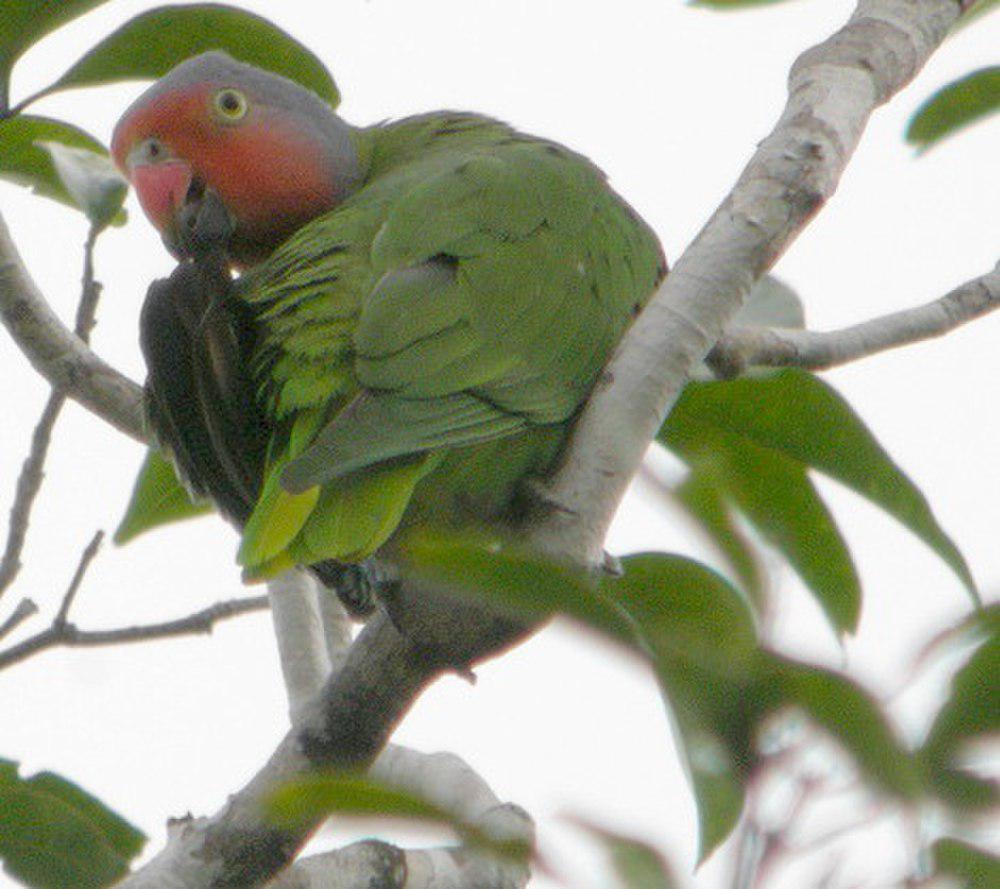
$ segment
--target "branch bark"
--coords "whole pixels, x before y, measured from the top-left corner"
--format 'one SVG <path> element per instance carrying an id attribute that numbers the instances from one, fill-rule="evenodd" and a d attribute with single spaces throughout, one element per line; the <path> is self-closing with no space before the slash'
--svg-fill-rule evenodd
<path id="1" fill-rule="evenodd" d="M 544 493 L 549 505 L 549 518 L 532 533 L 532 541 L 546 551 L 579 563 L 597 564 L 608 526 L 646 448 L 693 371 L 719 339 L 755 281 L 766 272 L 834 192 L 872 112 L 914 78 L 963 9 L 959 0 L 861 0 L 847 24 L 829 39 L 801 54 L 790 71 L 788 102 L 773 131 L 761 143 L 735 185 L 666 278 L 660 289 L 626 334 L 581 415 L 561 468 Z"/>
<path id="2" fill-rule="evenodd" d="M 59 624 L 54 623 L 44 630 L 0 652 L 0 670 L 54 647 L 91 647 L 140 642 L 185 635 L 210 633 L 217 623 L 249 612 L 268 608 L 268 598 L 261 596 L 222 601 L 187 616 L 155 624 L 127 626 L 102 630 L 82 630 L 67 620 Z"/>
<path id="3" fill-rule="evenodd" d="M 30 450 L 18 478 L 8 528 L 7 539 L 0 565 L 0 598 L 14 581 L 21 568 L 20 556 L 25 542 L 32 509 L 44 477 L 44 468 L 53 429 L 67 397 L 64 392 L 53 388 L 32 435 Z M 77 308 L 74 332 L 84 344 L 88 344 L 91 332 L 96 322 L 96 308 L 102 287 L 94 280 L 93 252 L 99 231 L 93 225 L 88 233 L 84 248 L 84 264 L 81 293 Z"/>
<path id="4" fill-rule="evenodd" d="M 146 441 L 143 417 L 141 387 L 102 361 L 81 338 L 68 330 L 54 313 L 25 268 L 4 221 L 0 215 L 0 318 L 18 345 L 34 367 L 54 388 L 77 401 L 124 433 L 140 441 Z"/>
<path id="5" fill-rule="evenodd" d="M 752 366 L 791 367 L 820 370 L 851 362 L 884 351 L 943 335 L 1000 307 L 1000 263 L 993 271 L 964 283 L 943 296 L 924 305 L 873 319 L 835 331 L 817 331 L 767 328 L 742 328 L 729 330 L 708 354 L 707 363 L 720 377 L 733 377 Z"/>

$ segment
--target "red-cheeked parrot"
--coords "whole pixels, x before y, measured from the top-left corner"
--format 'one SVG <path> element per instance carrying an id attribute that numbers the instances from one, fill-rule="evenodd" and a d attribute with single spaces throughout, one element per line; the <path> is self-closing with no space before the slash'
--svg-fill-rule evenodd
<path id="1" fill-rule="evenodd" d="M 573 419 L 618 339 L 667 271 L 656 236 L 587 159 L 562 146 L 477 114 L 442 111 L 363 128 L 351 127 L 311 91 L 214 51 L 185 61 L 140 96 L 116 126 L 111 151 L 168 247 L 184 261 L 169 281 L 153 285 L 143 311 L 142 340 L 149 370 L 148 403 L 151 429 L 194 491 L 209 497 L 243 529 L 239 560 L 249 578 L 267 577 L 293 565 L 311 565 L 321 577 L 337 579 L 337 566 L 357 564 L 379 550 L 402 525 L 501 523 L 516 516 L 523 481 L 551 470 Z"/>

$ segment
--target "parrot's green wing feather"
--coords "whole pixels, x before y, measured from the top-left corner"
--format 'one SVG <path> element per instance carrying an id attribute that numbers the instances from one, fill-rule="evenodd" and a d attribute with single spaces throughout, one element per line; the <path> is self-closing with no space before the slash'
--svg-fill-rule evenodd
<path id="1" fill-rule="evenodd" d="M 416 400 L 393 395 L 365 393 L 360 395 L 325 428 L 305 454 L 288 465 L 282 473 L 282 485 L 288 492 L 297 493 L 388 459 L 447 447 L 491 440 L 523 430 L 527 426 L 523 418 L 503 412 L 469 394 L 461 393 L 432 399 Z"/>
<path id="2" fill-rule="evenodd" d="M 394 456 L 477 443 L 518 432 L 530 425 L 564 422 L 575 412 L 629 315 L 614 303 L 624 298 L 636 304 L 645 294 L 630 281 L 600 279 L 609 265 L 607 231 L 594 221 L 601 211 L 612 208 L 624 218 L 623 206 L 607 188 L 601 173 L 578 155 L 540 140 L 516 139 L 507 132 L 505 140 L 443 154 L 436 172 L 405 192 L 393 204 L 372 243 L 371 260 L 376 283 L 364 301 L 353 338 L 356 378 L 368 392 L 332 420 L 311 448 L 287 467 L 282 480 L 289 490 L 300 491 Z M 650 263 L 642 290 L 653 289 L 656 262 Z"/>
<path id="3" fill-rule="evenodd" d="M 655 235 L 608 186 L 601 172 L 582 156 L 485 118 L 447 113 L 412 119 L 367 131 L 370 172 L 364 186 L 335 211 L 303 228 L 240 284 L 244 298 L 256 306 L 263 328 L 257 373 L 262 395 L 279 428 L 304 412 L 325 418 L 307 442 L 294 445 L 276 435 L 266 491 L 247 527 L 240 561 L 260 572 L 294 561 L 364 558 L 393 533 L 420 481 L 432 472 L 462 477 L 462 459 L 474 460 L 475 447 L 543 428 L 564 429 L 588 393 L 614 343 L 666 271 Z M 276 476 L 291 497 L 279 497 L 269 482 Z M 546 435 L 538 447 L 549 455 L 554 439 Z M 318 495 L 312 511 L 301 497 Z"/>

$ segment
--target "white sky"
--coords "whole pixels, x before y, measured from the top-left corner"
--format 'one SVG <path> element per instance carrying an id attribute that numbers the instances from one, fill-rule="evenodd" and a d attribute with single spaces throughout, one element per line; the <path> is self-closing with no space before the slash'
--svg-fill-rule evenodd
<path id="1" fill-rule="evenodd" d="M 801 0 L 739 15 L 715 15 L 668 0 L 623 0 L 613 3 L 531 0 L 340 0 L 336 3 L 244 1 L 316 50 L 333 71 L 344 97 L 341 113 L 355 124 L 445 107 L 482 110 L 573 146 L 604 166 L 616 186 L 656 228 L 674 260 L 721 199 L 784 103 L 786 71 L 798 52 L 838 28 L 854 5 L 846 0 Z M 0 755 L 23 761 L 26 772 L 49 767 L 77 781 L 143 828 L 159 848 L 166 816 L 211 812 L 259 766 L 286 728 L 285 706 L 268 619 L 259 614 L 222 625 L 213 636 L 130 647 L 45 654 L 0 675 Z M 557 815 L 570 811 L 654 841 L 689 875 L 695 855 L 693 808 L 652 678 L 590 636 L 556 626 L 479 672 L 477 687 L 446 678 L 424 695 L 397 734 L 397 740 L 426 750 L 453 749 L 479 770 L 499 794 L 526 807 L 537 818 L 543 850 L 584 889 L 608 884 L 593 867 L 594 854 Z M 775 268 L 805 299 L 810 326 L 832 328 L 925 301 L 994 266 L 1000 242 L 1000 121 L 979 126 L 918 160 L 901 138 L 907 116 L 933 89 L 977 67 L 998 62 L 1000 14 L 955 36 L 893 105 L 876 116 L 835 198 Z M 880 356 L 827 375 L 923 489 L 989 596 L 1000 581 L 997 373 L 1000 317 L 993 316 L 934 343 Z M 866 593 L 860 632 L 840 651 L 807 597 L 785 572 L 779 578 L 788 595 L 776 632 L 783 646 L 806 657 L 849 668 L 879 692 L 895 691 L 907 660 L 932 630 L 968 607 L 957 580 L 922 545 L 884 515 L 832 483 L 821 482 L 858 561 Z M 74 405 L 61 418 L 19 580 L 0 607 L 0 618 L 24 595 L 35 599 L 50 617 L 87 542 L 97 528 L 113 529 L 125 503 L 142 450 Z M 122 550 L 107 548 L 92 567 L 73 613 L 85 628 L 164 620 L 243 593 L 234 564 L 235 535 L 223 522 L 209 518 L 150 535 Z M 133 224 L 103 236 L 97 251 L 98 277 L 106 284 L 93 345 L 111 363 L 141 380 L 136 318 L 148 281 L 169 271 L 172 263 L 132 200 Z M 10 186 L 0 185 L 0 204 L 32 273 L 63 317 L 70 318 L 77 298 L 83 217 Z M 8 419 L 0 428 L 0 507 L 4 512 L 46 389 L 4 334 L 0 334 L 0 371 Z M 153 3 L 119 0 L 61 30 L 29 53 L 15 70 L 15 100 L 51 81 L 100 36 Z M 610 542 L 617 553 L 656 547 L 703 555 L 684 520 L 657 515 L 640 489 L 627 498 Z M 105 141 L 138 84 L 53 96 L 33 110 L 76 121 Z M 720 854 L 696 876 L 698 887 L 720 886 L 730 864 Z M 919 731 L 930 691 L 898 715 L 908 731 Z"/>

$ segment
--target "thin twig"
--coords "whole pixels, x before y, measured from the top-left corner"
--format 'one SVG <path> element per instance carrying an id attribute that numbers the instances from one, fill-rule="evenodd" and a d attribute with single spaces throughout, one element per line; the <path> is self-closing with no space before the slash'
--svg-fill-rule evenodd
<path id="1" fill-rule="evenodd" d="M 53 622 L 54 626 L 64 626 L 68 620 L 68 615 L 87 570 L 97 553 L 104 536 L 104 531 L 98 530 L 81 555 L 79 562 Z"/>
<path id="2" fill-rule="evenodd" d="M 73 647 L 93 647 L 135 642 L 201 633 L 210 633 L 217 622 L 268 608 L 267 596 L 259 596 L 222 601 L 190 615 L 156 624 L 139 625 L 103 630 L 81 630 L 68 621 L 60 626 L 54 624 L 45 630 L 0 653 L 0 671 L 45 650 L 58 646 Z"/>
<path id="3" fill-rule="evenodd" d="M 38 612 L 38 606 L 30 599 L 25 598 L 21 600 L 18 605 L 12 613 L 0 626 L 0 641 L 11 633 L 24 621 Z"/>
<path id="4" fill-rule="evenodd" d="M 21 568 L 21 557 L 33 506 L 44 478 L 44 466 L 56 421 L 66 400 L 66 394 L 53 388 L 33 433 L 29 453 L 23 465 L 16 484 L 14 501 L 11 508 L 7 539 L 0 565 L 0 598 L 12 584 Z M 95 323 L 96 309 L 102 286 L 94 280 L 93 253 L 98 231 L 92 226 L 85 241 L 81 294 L 76 312 L 75 333 L 86 344 Z"/>
<path id="5" fill-rule="evenodd" d="M 890 349 L 912 344 L 943 335 L 1000 307 L 1000 264 L 994 270 L 959 286 L 943 296 L 924 305 L 879 317 L 835 331 L 818 331 L 766 328 L 741 328 L 728 331 L 709 353 L 706 363 L 721 377 L 733 377 L 752 366 L 791 367 L 820 370 L 847 363 Z"/>

